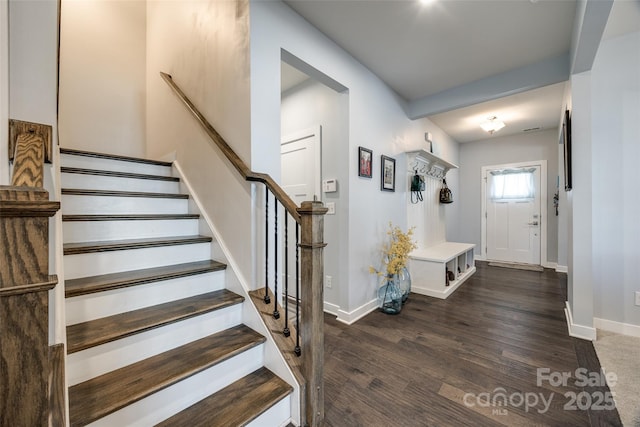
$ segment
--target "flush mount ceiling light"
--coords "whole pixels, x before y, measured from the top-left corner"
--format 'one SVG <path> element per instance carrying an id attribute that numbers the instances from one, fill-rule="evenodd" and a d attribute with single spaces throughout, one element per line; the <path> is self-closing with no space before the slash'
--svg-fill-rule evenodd
<path id="1" fill-rule="evenodd" d="M 488 120 L 484 122 L 480 125 L 482 129 L 491 134 L 505 127 L 505 123 L 499 120 L 498 120 L 496 116 L 491 116 L 493 117 L 488 118 Z"/>

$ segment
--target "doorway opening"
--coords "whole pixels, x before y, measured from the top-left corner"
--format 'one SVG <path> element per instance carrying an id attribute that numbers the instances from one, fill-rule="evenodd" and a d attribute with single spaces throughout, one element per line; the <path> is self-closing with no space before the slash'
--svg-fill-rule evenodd
<path id="1" fill-rule="evenodd" d="M 340 277 L 347 277 L 348 261 L 345 254 L 341 254 L 341 248 L 348 248 L 348 172 L 349 168 L 348 135 L 349 100 L 347 88 L 320 71 L 282 49 L 281 54 L 281 155 L 280 185 L 296 204 L 312 200 L 322 201 L 329 210 L 324 219 L 324 239 L 329 248 L 324 253 L 324 301 L 325 311 L 336 314 L 348 297 L 346 287 L 341 286 Z M 322 186 L 328 180 L 332 185 Z M 290 272 L 289 283 L 294 278 Z"/>
<path id="2" fill-rule="evenodd" d="M 481 221 L 482 242 L 481 246 L 482 256 L 485 260 L 516 264 L 545 265 L 547 256 L 547 219 L 543 215 L 547 210 L 546 200 L 547 176 L 545 160 L 531 162 L 486 166 L 482 168 L 482 211 Z"/>

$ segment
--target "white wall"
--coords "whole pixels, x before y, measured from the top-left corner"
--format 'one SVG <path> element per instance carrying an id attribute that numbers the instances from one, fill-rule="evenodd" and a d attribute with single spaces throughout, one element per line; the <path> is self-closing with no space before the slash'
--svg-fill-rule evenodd
<path id="1" fill-rule="evenodd" d="M 475 252 L 478 256 L 481 252 L 481 208 L 482 204 L 481 195 L 481 168 L 485 166 L 541 160 L 547 160 L 547 198 L 548 208 L 546 213 L 542 212 L 542 220 L 547 222 L 547 260 L 540 260 L 543 262 L 548 261 L 553 263 L 557 262 L 558 234 L 558 219 L 553 208 L 552 198 L 556 190 L 558 171 L 558 129 L 553 129 L 531 133 L 498 137 L 482 141 L 460 144 L 460 165 L 459 174 L 460 200 L 459 237 L 462 241 L 476 244 Z"/>
<path id="2" fill-rule="evenodd" d="M 571 75 L 572 104 L 571 119 L 572 141 L 572 189 L 568 196 L 570 217 L 569 224 L 568 290 L 568 301 L 572 311 L 573 324 L 577 325 L 577 330 L 587 330 L 593 327 L 593 267 L 592 252 L 593 200 L 592 189 L 593 185 L 592 170 L 595 162 L 592 151 L 592 128 L 593 122 L 591 88 L 591 71 Z"/>
<path id="3" fill-rule="evenodd" d="M 152 157 L 175 157 L 203 203 L 206 211 L 222 234 L 224 242 L 235 257 L 242 275 L 249 283 L 253 283 L 252 262 L 251 184 L 244 181 L 217 148 L 212 147 L 208 138 L 160 76 L 161 71 L 171 74 L 175 81 L 237 153 L 249 164 L 250 156 L 250 142 L 248 2 L 222 2 L 213 0 L 193 1 L 149 1 L 147 7 L 147 154 Z"/>
<path id="4" fill-rule="evenodd" d="M 133 156 L 145 156 L 146 54 L 146 2 L 141 0 L 63 0 L 61 6 L 60 91 L 59 129 L 61 147 Z"/>
<path id="5" fill-rule="evenodd" d="M 592 117 L 592 153 L 593 157 L 592 182 L 593 265 L 594 317 L 627 324 L 640 325 L 640 307 L 634 305 L 634 291 L 640 291 L 638 276 L 638 266 L 640 262 L 640 225 L 638 221 L 640 209 L 640 192 L 638 188 L 640 176 L 640 31 L 629 35 L 602 41 L 591 72 Z"/>
<path id="6" fill-rule="evenodd" d="M 38 1 L 28 1 L 10 0 L 9 5 L 10 36 L 9 41 L 9 85 L 10 89 L 9 106 L 9 118 L 52 125 L 56 135 L 57 65 L 57 5 L 55 1 L 42 0 Z"/>
<path id="7" fill-rule="evenodd" d="M 7 185 L 10 181 L 9 175 L 8 144 L 9 94 L 9 49 L 8 0 L 0 0 L 0 185 Z"/>
<path id="8" fill-rule="evenodd" d="M 332 306 L 339 306 L 339 290 L 348 270 L 345 253 L 348 241 L 347 227 L 349 194 L 348 187 L 348 166 L 347 161 L 349 152 L 348 139 L 348 94 L 336 92 L 312 78 L 295 87 L 290 89 L 282 94 L 281 128 L 283 136 L 318 125 L 322 126 L 322 179 L 336 178 L 338 182 L 338 192 L 321 194 L 323 203 L 332 202 L 336 203 L 336 214 L 325 216 L 324 232 L 325 241 L 330 247 L 325 253 L 325 275 L 332 276 L 332 287 L 324 290 L 324 301 Z"/>
<path id="9" fill-rule="evenodd" d="M 251 56 L 252 166 L 254 170 L 270 173 L 275 179 L 279 179 L 280 103 L 279 89 L 281 49 L 285 50 L 348 89 L 349 97 L 349 126 L 346 155 L 348 170 L 348 188 L 349 192 L 346 246 L 342 249 L 341 258 L 346 262 L 347 270 L 341 278 L 339 293 L 339 318 L 350 322 L 371 308 L 377 286 L 376 277 L 369 274 L 367 267 L 380 259 L 380 248 L 385 238 L 389 221 L 406 228 L 406 198 L 407 183 L 405 151 L 424 147 L 424 131 L 434 132 L 435 125 L 425 129 L 428 121 L 411 122 L 405 115 L 405 103 L 371 72 L 281 2 L 251 1 Z M 396 192 L 380 192 L 380 154 L 395 157 L 397 167 Z M 357 146 L 363 146 L 373 150 L 373 179 L 357 177 Z M 443 153 L 455 153 L 457 144 L 449 140 L 443 142 Z"/>
<path id="10" fill-rule="evenodd" d="M 571 209 L 568 198 L 570 192 L 565 191 L 564 164 L 564 146 L 561 142 L 563 137 L 562 130 L 562 125 L 558 129 L 558 160 L 557 164 L 558 170 L 558 176 L 560 177 L 559 188 L 558 240 L 557 253 L 557 270 L 561 272 L 568 272 L 569 219 L 570 217 L 569 213 Z M 570 82 L 566 82 L 563 100 L 563 108 L 559 113 L 558 122 L 563 124 L 565 111 L 567 110 L 571 111 L 571 87 Z"/>
<path id="11" fill-rule="evenodd" d="M 10 0 L 9 8 L 9 118 L 49 125 L 53 128 L 53 146 L 57 146 L 57 27 L 58 11 L 57 2 L 52 0 L 28 1 Z M 49 293 L 50 301 L 50 325 L 49 337 L 51 343 L 63 342 L 65 332 L 64 319 L 64 291 L 61 259 L 56 258 L 56 249 L 61 254 L 61 228 L 60 211 L 49 223 L 49 242 L 50 246 L 49 269 L 50 274 L 59 274 L 60 283 Z M 51 200 L 60 200 L 60 192 L 57 172 L 54 166 L 57 162 L 57 151 L 54 147 L 53 164 L 44 165 L 44 187 L 49 191 Z"/>

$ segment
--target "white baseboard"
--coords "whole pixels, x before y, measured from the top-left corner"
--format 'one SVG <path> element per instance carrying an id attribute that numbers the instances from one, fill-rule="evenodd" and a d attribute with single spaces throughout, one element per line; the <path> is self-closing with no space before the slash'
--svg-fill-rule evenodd
<path id="1" fill-rule="evenodd" d="M 337 316 L 338 316 L 338 312 L 340 311 L 340 306 L 325 301 L 324 303 L 324 307 L 323 308 L 324 312 Z"/>
<path id="2" fill-rule="evenodd" d="M 556 272 L 563 273 L 568 273 L 568 266 L 558 265 L 555 268 Z"/>
<path id="3" fill-rule="evenodd" d="M 566 301 L 565 314 L 567 321 L 568 331 L 570 336 L 586 340 L 593 341 L 596 339 L 596 329 L 593 327 L 575 324 L 572 317 L 572 312 L 568 301 Z"/>
<path id="4" fill-rule="evenodd" d="M 601 329 L 607 331 L 629 336 L 640 337 L 640 326 L 636 325 L 619 322 L 606 319 L 594 318 L 594 324 L 597 329 Z"/>
<path id="5" fill-rule="evenodd" d="M 337 320 L 348 325 L 355 323 L 355 322 L 373 311 L 377 309 L 378 305 L 377 299 L 373 299 L 365 304 L 350 312 L 347 312 L 343 310 L 338 310 L 337 316 Z"/>

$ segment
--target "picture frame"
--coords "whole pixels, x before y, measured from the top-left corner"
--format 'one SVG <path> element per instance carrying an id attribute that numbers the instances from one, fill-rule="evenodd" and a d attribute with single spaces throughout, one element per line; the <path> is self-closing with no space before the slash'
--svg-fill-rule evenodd
<path id="1" fill-rule="evenodd" d="M 565 191 L 572 191 L 572 151 L 571 147 L 572 143 L 571 138 L 571 116 L 569 110 L 565 110 L 563 125 L 562 138 L 563 143 L 564 147 L 564 175 Z"/>
<path id="2" fill-rule="evenodd" d="M 396 163 L 395 159 L 381 154 L 381 191 L 387 191 L 394 192 L 395 190 L 396 167 Z"/>
<path id="3" fill-rule="evenodd" d="M 358 176 L 368 178 L 372 178 L 373 154 L 372 150 L 362 147 L 358 147 Z"/>

